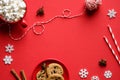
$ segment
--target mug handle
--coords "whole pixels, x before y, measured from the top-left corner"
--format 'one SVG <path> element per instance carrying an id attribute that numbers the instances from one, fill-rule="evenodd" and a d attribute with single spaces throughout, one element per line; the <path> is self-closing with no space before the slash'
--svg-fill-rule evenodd
<path id="1" fill-rule="evenodd" d="M 21 23 L 22 27 L 25 28 L 28 26 L 25 20 L 22 20 Z"/>

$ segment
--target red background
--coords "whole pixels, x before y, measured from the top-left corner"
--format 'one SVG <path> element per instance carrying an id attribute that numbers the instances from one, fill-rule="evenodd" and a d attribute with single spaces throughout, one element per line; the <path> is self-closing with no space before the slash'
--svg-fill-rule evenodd
<path id="1" fill-rule="evenodd" d="M 88 16 L 85 14 L 80 17 L 72 19 L 66 20 L 68 19 L 55 19 L 54 21 L 50 23 L 45 25 L 46 27 L 44 34 L 40 35 L 35 35 L 32 31 L 32 30 L 28 32 L 28 34 L 22 40 L 18 41 L 14 41 L 8 37 L 8 28 L 4 26 L 0 27 L 0 78 L 3 80 L 15 80 L 13 76 L 10 73 L 10 71 L 13 67 L 17 72 L 18 74 L 21 69 L 24 69 L 28 80 L 31 80 L 32 74 L 32 73 L 35 68 L 41 61 L 46 60 L 50 58 L 56 59 L 62 62 L 67 68 L 69 72 L 70 80 L 80 80 L 78 73 L 81 68 L 87 68 L 89 72 L 89 77 L 85 80 L 90 80 L 91 76 L 95 75 L 99 76 L 101 80 L 106 80 L 103 75 L 105 70 L 111 70 L 113 74 L 111 80 L 116 80 L 120 79 L 120 67 L 111 53 L 111 52 L 106 44 L 103 39 L 103 36 L 106 35 L 116 52 L 116 49 L 107 28 L 107 24 L 111 25 L 116 38 L 118 42 L 119 45 L 120 43 L 120 22 L 119 24 L 120 18 L 120 5 L 119 7 L 120 2 L 119 0 L 113 1 L 115 0 L 103 0 L 103 3 L 99 10 L 94 14 L 92 16 Z M 78 14 L 83 11 L 84 7 L 84 0 L 25 0 L 27 4 L 27 11 L 26 15 L 24 19 L 25 19 L 28 25 L 28 27 L 27 28 L 37 21 L 45 21 L 55 16 L 56 15 L 61 14 L 64 9 L 69 9 L 72 11 L 72 15 L 77 14 Z M 12 56 L 14 60 L 11 65 L 5 65 L 3 61 L 3 59 L 5 55 L 10 55 Z M 114 19 L 109 19 L 107 15 L 109 9 L 113 9 L 114 8 L 117 12 L 117 17 Z M 5 48 L 4 48 L 8 43 L 14 45 L 15 51 L 10 54 L 5 52 Z M 44 6 L 45 13 L 44 17 L 36 17 L 36 12 L 39 7 Z M 101 68 L 98 64 L 98 61 L 104 57 L 107 61 L 107 65 L 105 68 Z M 23 29 L 18 26 L 15 26 L 13 31 L 12 32 L 13 35 L 23 32 L 27 29 Z"/>

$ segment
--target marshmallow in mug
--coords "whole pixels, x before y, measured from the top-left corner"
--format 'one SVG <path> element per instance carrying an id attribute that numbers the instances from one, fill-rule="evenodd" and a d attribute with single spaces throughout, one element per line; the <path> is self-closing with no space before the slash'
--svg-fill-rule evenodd
<path id="1" fill-rule="evenodd" d="M 99 5 L 102 4 L 102 0 L 87 0 L 85 1 L 86 5 L 86 9 L 90 11 L 94 11 L 94 10 L 98 9 Z"/>
<path id="2" fill-rule="evenodd" d="M 26 5 L 24 1 L 25 0 L 0 0 L 0 17 L 5 21 L 9 23 L 14 23 L 19 21 L 24 17 L 26 10 Z"/>

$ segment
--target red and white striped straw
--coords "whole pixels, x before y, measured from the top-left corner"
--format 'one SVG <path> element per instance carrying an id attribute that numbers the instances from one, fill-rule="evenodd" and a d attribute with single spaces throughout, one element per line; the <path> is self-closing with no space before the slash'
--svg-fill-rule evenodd
<path id="1" fill-rule="evenodd" d="M 112 53 L 119 64 L 120 66 L 120 61 L 117 55 L 109 42 L 106 36 L 103 37 L 109 48 L 112 52 Z"/>
<path id="2" fill-rule="evenodd" d="M 119 53 L 120 53 L 120 48 L 115 37 L 111 27 L 112 26 L 108 25 L 108 29 L 111 35 L 115 45 Z"/>

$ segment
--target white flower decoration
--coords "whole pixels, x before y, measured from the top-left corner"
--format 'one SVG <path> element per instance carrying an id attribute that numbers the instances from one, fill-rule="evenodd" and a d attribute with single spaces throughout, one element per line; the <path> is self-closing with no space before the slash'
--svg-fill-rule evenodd
<path id="1" fill-rule="evenodd" d="M 87 78 L 87 77 L 89 73 L 87 70 L 88 69 L 81 69 L 79 73 L 80 77 L 83 78 Z"/>
<path id="2" fill-rule="evenodd" d="M 111 18 L 117 17 L 116 16 L 117 12 L 113 9 L 112 10 L 108 10 L 108 14 L 107 15 Z"/>
<path id="3" fill-rule="evenodd" d="M 12 53 L 10 52 L 14 51 L 14 46 L 10 44 L 9 43 L 6 47 L 5 45 L 6 50 L 5 51 L 9 53 Z"/>
<path id="4" fill-rule="evenodd" d="M 93 76 L 92 75 L 91 80 L 99 80 L 99 77 L 97 76 Z"/>
<path id="5" fill-rule="evenodd" d="M 105 71 L 104 74 L 105 78 L 111 78 L 112 76 L 112 72 L 109 70 Z"/>
<path id="6" fill-rule="evenodd" d="M 13 60 L 11 56 L 7 56 L 7 54 L 3 60 L 5 64 L 11 64 L 11 63 Z"/>

